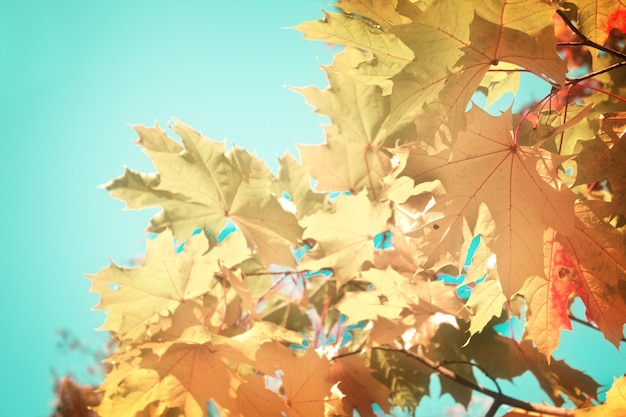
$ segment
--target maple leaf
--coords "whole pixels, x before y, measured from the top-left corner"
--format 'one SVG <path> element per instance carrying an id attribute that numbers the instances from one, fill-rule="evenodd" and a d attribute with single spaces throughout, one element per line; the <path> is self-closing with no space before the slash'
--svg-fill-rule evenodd
<path id="1" fill-rule="evenodd" d="M 329 116 L 333 124 L 326 126 L 326 145 L 298 145 L 303 165 L 308 166 L 312 175 L 318 182 L 316 189 L 327 191 L 341 191 L 360 192 L 364 187 L 373 198 L 379 194 L 382 187 L 382 179 L 391 169 L 389 154 L 380 148 L 388 141 L 395 142 L 398 132 L 396 126 L 387 124 L 389 108 L 388 99 L 382 97 L 382 90 L 377 86 L 365 85 L 346 73 L 357 60 L 362 59 L 362 53 L 354 49 L 349 49 L 336 56 L 333 64 L 325 70 L 331 87 L 322 91 L 312 87 L 293 89 L 305 96 L 309 104 L 315 107 L 316 112 Z"/>
<path id="2" fill-rule="evenodd" d="M 349 46 L 371 52 L 374 56 L 379 67 L 379 74 L 384 74 L 384 79 L 391 78 L 415 58 L 413 52 L 392 33 L 385 33 L 380 26 L 352 16 L 334 13 L 324 12 L 324 19 L 311 22 L 302 23 L 294 28 L 303 32 L 305 39 L 312 39 Z"/>
<path id="3" fill-rule="evenodd" d="M 365 193 L 355 195 L 342 195 L 333 201 L 334 212 L 319 212 L 305 218 L 302 222 L 306 229 L 302 238 L 314 240 L 319 247 L 306 254 L 300 266 L 301 269 L 316 271 L 323 269 L 332 269 L 339 287 L 357 275 L 365 261 L 373 262 L 375 248 L 373 244 L 374 236 L 386 231 L 387 224 L 391 211 L 387 203 L 370 202 Z"/>
<path id="4" fill-rule="evenodd" d="M 486 0 L 476 4 L 476 13 L 482 18 L 492 23 L 500 25 L 504 27 L 520 31 L 530 34 L 536 34 L 542 32 L 548 27 L 552 28 L 555 9 L 553 5 L 547 3 L 542 0 L 532 0 L 523 2 L 514 2 L 502 0 Z"/>
<path id="5" fill-rule="evenodd" d="M 123 176 L 112 181 L 105 186 L 113 196 L 127 202 L 127 208 L 138 209 L 151 206 L 161 206 L 164 210 L 152 219 L 149 230 L 158 233 L 169 227 L 177 239 L 183 240 L 198 228 L 208 229 L 213 236 L 218 236 L 229 218 L 242 230 L 251 246 L 256 249 L 265 261 L 289 265 L 296 264 L 289 247 L 299 239 L 302 231 L 295 217 L 283 209 L 271 192 L 271 187 L 274 177 L 263 163 L 243 150 L 236 148 L 226 158 L 224 145 L 210 141 L 179 121 L 172 128 L 182 138 L 184 149 L 158 127 L 137 129 L 140 136 L 138 144 L 143 145 L 158 170 L 158 175 L 142 175 L 129 170 Z"/>
<path id="6" fill-rule="evenodd" d="M 290 417 L 318 417 L 324 414 L 324 407 L 325 399 L 330 395 L 332 384 L 328 378 L 331 366 L 327 358 L 319 356 L 313 348 L 309 347 L 301 358 L 294 356 L 289 349 L 276 342 L 262 344 L 256 355 L 256 367 L 262 372 L 268 375 L 274 374 L 278 369 L 282 370 L 282 385 L 286 399 L 285 403 Z"/>
<path id="7" fill-rule="evenodd" d="M 562 279 L 571 281 L 576 294 L 580 297 L 587 309 L 587 318 L 595 323 L 607 339 L 618 347 L 623 336 L 624 323 L 626 323 L 626 303 L 620 294 L 620 283 L 626 282 L 626 237 L 597 215 L 604 203 L 600 202 L 577 203 L 576 210 L 577 220 L 575 233 L 568 236 L 557 235 L 555 239 L 558 243 L 554 252 L 557 255 L 560 248 L 570 256 L 570 262 L 560 262 L 553 258 L 552 267 L 555 271 L 550 276 L 558 275 Z"/>
<path id="8" fill-rule="evenodd" d="M 336 5 L 346 13 L 362 16 L 370 20 L 384 29 L 403 24 L 410 23 L 411 19 L 398 11 L 398 4 L 404 1 L 392 0 L 379 1 L 375 0 L 340 0 Z"/>
<path id="9" fill-rule="evenodd" d="M 227 339 L 217 337 L 214 344 L 211 336 L 206 330 L 199 327 L 191 327 L 176 341 L 146 344 L 140 358 L 121 354 L 101 387 L 104 392 L 104 399 L 97 412 L 102 416 L 133 416 L 149 409 L 149 415 L 165 416 L 168 409 L 178 408 L 188 417 L 207 417 L 206 405 L 210 398 L 226 409 L 234 411 L 238 408 L 233 396 L 238 383 L 231 368 L 227 365 L 226 361 L 241 362 L 242 356 L 232 343 L 222 343 Z"/>
<path id="10" fill-rule="evenodd" d="M 469 330 L 471 336 L 483 330 L 494 317 L 501 317 L 503 310 L 503 306 L 507 298 L 503 295 L 499 278 L 496 271 L 488 264 L 492 258 L 492 253 L 487 247 L 482 239 L 473 254 L 471 263 L 465 275 L 464 282 L 464 286 L 480 280 L 484 280 L 476 285 L 472 290 L 470 296 L 464 306 L 471 313 L 471 318 Z"/>
<path id="11" fill-rule="evenodd" d="M 379 270 L 384 270 L 389 267 L 402 275 L 409 276 L 421 270 L 420 266 L 424 261 L 422 253 L 417 249 L 415 240 L 408 237 L 395 228 L 390 230 L 392 247 L 374 251 L 374 267 Z"/>
<path id="12" fill-rule="evenodd" d="M 352 412 L 356 409 L 361 417 L 375 417 L 372 407 L 373 402 L 378 404 L 385 413 L 389 413 L 389 405 L 390 390 L 372 376 L 374 370 L 365 365 L 362 357 L 353 355 L 334 359 L 328 377 L 331 383 L 338 383 L 338 387 L 344 396 L 342 399 L 343 407 L 343 411 L 349 416 L 355 414 Z"/>
<path id="13" fill-rule="evenodd" d="M 517 65 L 505 63 L 504 62 L 490 68 L 493 70 L 485 74 L 478 87 L 477 86 L 477 91 L 483 92 L 486 96 L 485 109 L 489 109 L 492 105 L 502 98 L 506 93 L 516 94 L 518 90 L 520 82 L 520 73 Z"/>
<path id="14" fill-rule="evenodd" d="M 446 284 L 440 281 L 430 281 L 427 273 L 417 274 L 410 277 L 402 276 L 392 269 L 382 270 L 370 269 L 361 273 L 364 280 L 370 282 L 374 286 L 373 290 L 346 293 L 344 297 L 336 307 L 347 316 L 347 324 L 353 324 L 365 320 L 374 320 L 380 317 L 395 319 L 411 313 L 415 318 L 414 326 L 418 327 L 437 312 L 454 315 L 458 313 L 462 305 L 459 300 Z"/>
<path id="15" fill-rule="evenodd" d="M 569 250 L 557 239 L 554 231 L 548 230 L 546 234 L 546 274 L 533 277 L 526 281 L 519 293 L 524 296 L 527 306 L 526 315 L 527 321 L 525 328 L 529 338 L 535 342 L 538 350 L 549 357 L 553 350 L 557 348 L 561 330 L 573 330 L 569 316 L 569 310 L 570 296 L 578 291 L 580 285 L 576 262 Z"/>
<path id="16" fill-rule="evenodd" d="M 610 204 L 612 214 L 626 214 L 626 183 L 624 179 L 626 176 L 626 167 L 624 163 L 626 156 L 626 142 L 623 138 L 619 138 L 615 143 L 608 143 L 599 138 L 582 142 L 582 149 L 575 159 L 578 166 L 576 180 L 573 185 L 588 184 L 608 179 L 611 187 L 611 194 L 612 196 Z"/>
<path id="17" fill-rule="evenodd" d="M 618 14 L 626 12 L 626 3 L 622 0 L 575 0 L 578 11 L 578 17 L 579 27 L 582 33 L 592 41 L 601 45 L 605 42 L 612 27 L 610 25 Z M 619 26 L 618 29 L 624 29 Z"/>
<path id="18" fill-rule="evenodd" d="M 578 295 L 586 306 L 588 320 L 595 322 L 606 338 L 618 347 L 626 320 L 626 303 L 620 295 L 620 282 L 626 282 L 626 240 L 622 234 L 597 216 L 598 206 L 605 204 L 598 201 L 576 204 L 576 230 L 571 235 L 549 234 L 546 240 L 546 278 L 536 277 L 528 281 L 521 292 L 527 301 L 527 319 L 526 330 L 541 352 L 548 354 L 558 346 L 559 334 L 562 329 L 571 330 L 568 307 L 569 296 Z"/>
<path id="19" fill-rule="evenodd" d="M 102 328 L 114 332 L 119 339 L 138 339 L 155 331 L 164 329 L 161 319 L 173 311 L 182 303 L 209 292 L 217 283 L 212 275 L 220 272 L 220 263 L 232 266 L 247 258 L 245 241 L 237 238 L 237 234 L 230 236 L 206 254 L 208 246 L 206 238 L 200 234 L 190 237 L 181 253 L 177 253 L 174 247 L 172 235 L 168 232 L 164 232 L 155 239 L 147 241 L 147 250 L 143 265 L 133 269 L 122 268 L 113 263 L 95 275 L 87 276 L 92 282 L 92 291 L 100 293 L 101 300 L 97 308 L 108 311 L 106 320 Z"/>
<path id="20" fill-rule="evenodd" d="M 254 375 L 249 375 L 245 377 L 244 381 L 237 389 L 236 400 L 238 404 L 238 408 L 240 415 L 248 417 L 257 417 L 276 416 L 283 415 L 287 412 L 287 408 L 281 398 L 267 389 L 264 381 L 260 378 Z M 234 414 L 229 412 L 229 415 Z"/>
<path id="21" fill-rule="evenodd" d="M 462 222 L 466 220 L 475 226 L 474 234 L 480 234 L 496 256 L 496 268 L 501 281 L 504 294 L 509 297 L 519 290 L 526 278 L 543 273 L 543 234 L 546 227 L 567 232 L 572 230 L 574 222 L 573 204 L 576 197 L 559 179 L 556 170 L 560 163 L 568 158 L 535 148 L 516 145 L 511 132 L 511 112 L 493 118 L 480 109 L 473 108 L 468 114 L 468 129 L 459 135 L 459 139 L 451 149 L 432 156 L 413 148 L 401 175 L 411 176 L 417 184 L 438 179 L 444 186 L 446 194 L 437 198 L 437 203 L 432 210 L 437 214 L 422 228 L 436 228 L 435 237 L 442 236 L 439 245 L 446 245 L 446 241 L 455 237 L 447 234 L 450 229 L 463 230 Z"/>
<path id="22" fill-rule="evenodd" d="M 309 168 L 299 164 L 292 155 L 286 152 L 284 156 L 279 159 L 280 167 L 278 179 L 273 184 L 273 189 L 276 195 L 283 196 L 287 194 L 289 202 L 295 205 L 296 210 L 295 215 L 299 219 L 318 211 L 325 207 L 326 196 L 320 193 L 316 193 L 311 190 Z"/>
<path id="23" fill-rule="evenodd" d="M 423 397 L 429 394 L 430 382 L 430 378 L 432 370 L 404 354 L 396 351 L 376 349 L 372 351 L 370 367 L 375 370 L 374 377 L 380 380 L 385 385 L 391 388 L 393 405 L 402 408 L 406 407 L 410 409 L 414 409 Z"/>
<path id="24" fill-rule="evenodd" d="M 416 119 L 421 139 L 438 149 L 440 145 L 453 142 L 465 125 L 464 113 L 468 103 L 490 67 L 501 62 L 515 64 L 525 68 L 557 85 L 563 85 L 565 81 L 566 65 L 555 53 L 556 42 L 552 27 L 547 27 L 533 35 L 505 26 L 508 2 L 489 2 L 496 8 L 485 15 L 494 16 L 500 11 L 501 21 L 491 22 L 481 17 L 479 10 L 484 7 L 482 1 L 444 1 L 423 14 L 421 18 L 410 24 L 402 26 L 393 31 L 403 42 L 411 47 L 418 58 L 405 67 L 394 79 L 394 92 L 391 96 L 390 120 L 401 124 L 407 117 Z M 531 17 L 542 20 L 546 17 L 539 14 Z M 448 19 L 453 14 L 456 19 Z"/>

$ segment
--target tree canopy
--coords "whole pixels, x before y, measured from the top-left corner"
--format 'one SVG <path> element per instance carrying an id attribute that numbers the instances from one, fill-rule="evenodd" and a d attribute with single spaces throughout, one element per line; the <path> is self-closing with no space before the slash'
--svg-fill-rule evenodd
<path id="1" fill-rule="evenodd" d="M 117 340 L 96 412 L 101 416 L 206 416 L 210 399 L 224 416 L 353 416 L 375 416 L 373 403 L 388 413 L 392 406 L 415 408 L 429 391 L 430 375 L 440 375 L 443 391 L 466 407 L 474 390 L 493 398 L 490 416 L 502 406 L 514 407 L 505 415 L 535 415 L 619 416 L 626 405 L 626 377 L 616 379 L 603 404 L 598 400 L 598 382 L 550 355 L 559 345 L 561 330 L 572 330 L 572 320 L 580 320 L 599 330 L 617 349 L 623 340 L 626 318 L 625 159 L 624 130 L 626 123 L 624 88 L 626 5 L 622 1 L 394 0 L 339 0 L 337 12 L 325 12 L 321 19 L 296 26 L 307 38 L 344 46 L 325 69 L 329 84 L 327 89 L 295 88 L 319 114 L 329 117 L 324 144 L 299 146 L 300 160 L 285 153 L 277 177 L 252 153 L 211 140 L 176 119 L 169 126 L 180 142 L 158 126 L 136 126 L 137 142 L 155 165 L 155 173 L 126 172 L 106 185 L 107 190 L 131 209 L 161 207 L 146 229 L 157 236 L 149 241 L 142 266 L 126 268 L 113 264 L 89 278 L 102 299 L 96 308 L 108 311 L 103 327 Z M 517 94 L 522 71 L 533 74 L 551 87 L 550 94 L 520 112 L 491 110 L 492 104 Z M 497 379 L 511 380 L 529 370 L 554 404 L 537 404 L 501 390 Z M 514 316 L 526 321 L 522 338 L 500 330 Z M 569 305 L 578 297 L 586 307 L 586 319 L 573 317 Z M 492 378 L 496 391 L 478 384 L 476 371 Z M 484 107 L 475 103 L 478 94 L 487 98 Z"/>

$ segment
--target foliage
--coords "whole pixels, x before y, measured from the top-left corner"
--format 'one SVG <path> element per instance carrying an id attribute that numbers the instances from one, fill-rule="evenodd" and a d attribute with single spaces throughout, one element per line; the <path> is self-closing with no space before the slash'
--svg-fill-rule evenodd
<path id="1" fill-rule="evenodd" d="M 182 145 L 159 127 L 136 127 L 140 144 L 158 171 L 149 175 L 129 170 L 105 187 L 131 209 L 162 207 L 147 229 L 159 235 L 148 243 L 144 264 L 131 270 L 113 264 L 89 278 L 102 297 L 98 308 L 109 312 L 103 328 L 113 333 L 119 346 L 108 360 L 111 369 L 101 387 L 104 399 L 96 411 L 102 416 L 207 416 L 207 401 L 212 400 L 224 416 L 322 416 L 374 416 L 373 402 L 388 412 L 391 406 L 414 408 L 429 391 L 430 374 L 442 377 L 442 389 L 466 407 L 474 390 L 493 397 L 492 416 L 501 405 L 514 406 L 508 415 L 575 415 L 565 404 L 579 408 L 577 415 L 619 415 L 625 379 L 617 379 L 603 406 L 596 401 L 598 382 L 552 357 L 562 330 L 572 330 L 569 306 L 576 296 L 586 305 L 587 321 L 619 348 L 626 319 L 626 275 L 624 139 L 624 36 L 621 30 L 626 7 L 621 1 L 580 1 L 571 2 L 484 0 L 339 0 L 339 13 L 325 12 L 323 19 L 298 26 L 307 38 L 345 45 L 326 71 L 330 85 L 327 89 L 297 88 L 318 113 L 330 117 L 325 144 L 300 146 L 301 164 L 286 153 L 276 178 L 254 154 L 211 141 L 176 119 L 171 126 Z M 488 106 L 517 93 L 521 72 L 532 73 L 551 86 L 551 93 L 519 114 L 484 110 L 471 100 L 485 94 Z M 534 404 L 501 392 L 496 380 L 514 378 L 530 370 L 555 406 Z M 515 316 L 526 321 L 522 341 L 494 329 Z M 475 371 L 489 375 L 499 388 L 496 392 L 478 384 Z"/>

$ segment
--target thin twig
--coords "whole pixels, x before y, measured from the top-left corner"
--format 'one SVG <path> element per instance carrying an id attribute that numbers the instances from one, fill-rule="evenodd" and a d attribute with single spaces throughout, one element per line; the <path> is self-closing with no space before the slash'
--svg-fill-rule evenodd
<path id="1" fill-rule="evenodd" d="M 580 82 L 594 77 L 610 71 L 612 70 L 626 65 L 626 61 L 622 61 L 611 65 L 605 68 L 591 72 L 583 76 L 571 78 L 566 78 L 567 82 L 566 85 L 574 85 Z"/>

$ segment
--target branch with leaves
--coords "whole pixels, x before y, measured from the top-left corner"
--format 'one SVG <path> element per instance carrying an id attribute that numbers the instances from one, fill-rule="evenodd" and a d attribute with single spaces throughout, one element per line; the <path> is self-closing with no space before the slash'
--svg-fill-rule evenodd
<path id="1" fill-rule="evenodd" d="M 351 416 L 374 417 L 373 403 L 389 414 L 393 406 L 414 410 L 430 392 L 430 375 L 440 375 L 443 391 L 467 408 L 475 391 L 493 398 L 488 417 L 505 405 L 543 415 L 616 416 L 624 405 L 626 380 L 616 378 L 603 405 L 596 400 L 600 382 L 552 357 L 562 330 L 572 330 L 571 300 L 578 297 L 585 306 L 587 319 L 616 348 L 623 341 L 626 318 L 625 157 L 624 53 L 616 39 L 623 7 L 618 1 L 600 9 L 588 0 L 574 1 L 579 14 L 564 14 L 561 2 L 525 1 L 443 0 L 432 4 L 410 1 L 338 1 L 339 13 L 325 12 L 322 19 L 297 26 L 306 38 L 344 45 L 326 70 L 329 88 L 295 88 L 319 114 L 329 117 L 324 145 L 299 145 L 300 160 L 286 153 L 277 176 L 248 151 L 213 141 L 176 119 L 169 127 L 180 142 L 160 127 L 135 126 L 139 144 L 154 163 L 155 174 L 129 170 L 105 186 L 112 196 L 125 201 L 129 209 L 161 207 L 147 229 L 158 236 L 148 242 L 144 264 L 128 270 L 113 263 L 89 278 L 108 317 L 102 326 L 116 337 L 117 349 L 107 361 L 111 369 L 100 389 L 103 402 L 96 408 L 99 416 L 205 416 L 209 400 L 225 416 Z M 553 91 L 522 114 L 493 110 L 494 103 L 518 91 L 521 71 L 534 74 Z M 501 382 L 530 372 L 550 400 L 551 406 L 517 398 L 499 388 Z M 522 340 L 496 332 L 499 325 L 516 317 L 525 323 Z M 496 390 L 486 388 L 476 381 L 481 372 L 493 380 Z M 570 76 L 571 70 L 585 67 L 585 75 Z"/>

